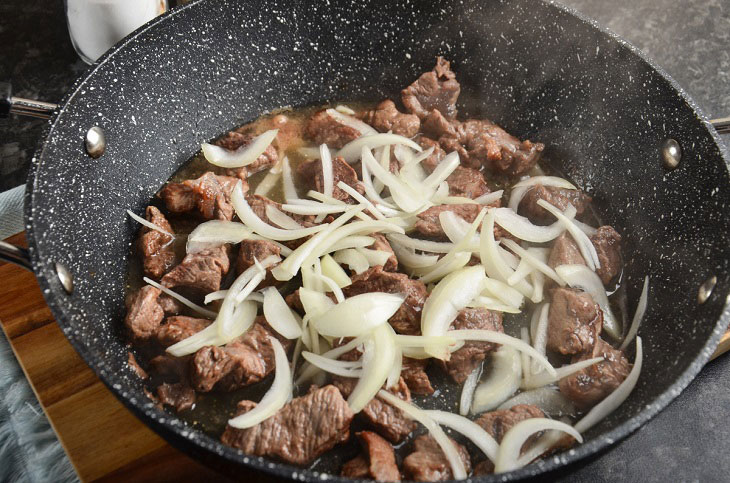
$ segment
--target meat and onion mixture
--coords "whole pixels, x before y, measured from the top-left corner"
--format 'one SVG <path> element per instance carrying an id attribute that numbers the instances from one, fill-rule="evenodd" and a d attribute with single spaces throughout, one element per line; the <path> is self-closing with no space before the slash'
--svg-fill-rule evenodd
<path id="1" fill-rule="evenodd" d="M 631 324 L 611 304 L 622 270 L 621 235 L 611 226 L 596 226 L 590 196 L 565 178 L 547 175 L 538 164 L 545 145 L 517 138 L 487 119 L 460 119 L 457 107 L 461 87 L 448 61 L 439 57 L 435 66 L 401 91 L 401 97 L 369 105 L 343 105 L 270 114 L 203 146 L 201 157 L 163 187 L 142 216 L 128 213 L 142 225 L 134 251 L 143 273 L 132 275 L 125 326 L 131 343 L 130 366 L 145 382 L 150 398 L 192 422 L 201 406 L 216 408 L 220 441 L 245 453 L 307 468 L 334 449 L 350 457 L 337 470 L 344 476 L 388 481 L 438 481 L 512 470 L 583 441 L 581 435 L 621 404 L 634 387 L 641 368 L 642 345 L 636 333 L 646 305 L 648 278 Z M 443 393 L 457 394 L 456 400 L 444 405 Z"/>

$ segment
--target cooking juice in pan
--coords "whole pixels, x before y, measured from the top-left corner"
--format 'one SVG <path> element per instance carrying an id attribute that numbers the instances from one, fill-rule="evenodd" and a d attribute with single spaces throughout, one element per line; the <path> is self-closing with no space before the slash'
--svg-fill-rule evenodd
<path id="1" fill-rule="evenodd" d="M 129 312 L 124 321 L 151 397 L 193 426 L 244 452 L 330 473 L 374 478 L 400 474 L 412 479 L 456 478 L 514 469 L 558 447 L 566 448 L 628 396 L 640 368 L 641 353 L 632 342 L 641 312 L 629 326 L 619 284 L 621 268 L 620 235 L 610 226 L 600 226 L 590 206 L 590 197 L 564 178 L 552 175 L 545 159 L 538 166 L 543 144 L 515 138 L 488 120 L 460 120 L 455 107 L 460 88 L 447 61 L 442 60 L 403 91 L 401 103 L 343 104 L 277 111 L 222 136 L 179 170 L 152 201 L 132 257 Z M 455 447 L 440 428 L 447 427 Z"/>

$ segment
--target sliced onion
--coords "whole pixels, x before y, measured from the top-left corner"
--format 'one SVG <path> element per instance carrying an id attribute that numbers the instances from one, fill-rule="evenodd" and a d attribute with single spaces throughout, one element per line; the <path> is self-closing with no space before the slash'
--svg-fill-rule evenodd
<path id="1" fill-rule="evenodd" d="M 550 307 L 550 303 L 545 303 L 534 311 L 539 312 L 535 332 L 533 338 L 533 345 L 537 351 L 544 355 L 546 354 L 548 331 L 548 316 Z M 531 374 L 536 374 L 538 373 L 543 369 L 533 360 L 531 370 Z"/>
<path id="2" fill-rule="evenodd" d="M 345 105 L 337 105 L 335 108 L 336 111 L 345 114 L 352 116 L 353 116 L 357 113 L 349 107 Z"/>
<path id="3" fill-rule="evenodd" d="M 426 268 L 432 266 L 437 262 L 439 257 L 436 255 L 430 255 L 416 254 L 414 250 L 403 246 L 395 241 L 390 240 L 390 244 L 398 260 L 399 264 L 412 269 Z"/>
<path id="4" fill-rule="evenodd" d="M 538 271 L 533 271 L 530 275 L 531 280 L 533 287 L 533 293 L 530 299 L 535 303 L 540 303 L 543 299 L 543 293 L 545 278 L 544 274 Z"/>
<path id="5" fill-rule="evenodd" d="M 439 222 L 444 232 L 451 242 L 457 244 L 461 244 L 464 248 L 477 253 L 479 252 L 479 236 L 475 234 L 476 230 L 472 233 L 470 237 L 466 237 L 470 228 L 470 224 L 450 211 L 444 211 L 439 214 Z M 483 218 L 480 212 L 480 220 Z"/>
<path id="6" fill-rule="evenodd" d="M 336 359 L 342 355 L 354 349 L 363 344 L 366 339 L 365 335 L 355 338 L 343 345 L 332 349 L 320 355 L 323 357 L 331 359 Z M 317 374 L 318 370 L 315 366 L 311 365 L 303 370 L 296 382 L 298 385 L 310 379 Z M 362 360 L 358 361 L 362 366 Z"/>
<path id="7" fill-rule="evenodd" d="M 325 112 L 336 121 L 359 132 L 361 136 L 369 136 L 378 134 L 378 131 L 364 122 L 352 116 L 356 113 L 347 107 L 350 112 L 341 112 L 340 108 L 344 107 L 346 106 L 338 106 L 334 109 L 328 108 Z"/>
<path id="8" fill-rule="evenodd" d="M 595 248 L 588 236 L 557 208 L 550 204 L 546 201 L 541 199 L 536 203 L 555 216 L 565 227 L 574 239 L 584 259 L 591 270 L 595 270 L 600 268 L 600 262 Z"/>
<path id="9" fill-rule="evenodd" d="M 363 375 L 362 362 L 357 360 L 355 365 L 351 362 L 335 360 L 307 351 L 303 351 L 302 356 L 305 360 L 314 366 L 326 372 L 344 377 L 357 378 L 361 377 Z"/>
<path id="10" fill-rule="evenodd" d="M 510 397 L 519 389 L 522 376 L 522 366 L 520 358 L 520 352 L 509 346 L 503 345 L 492 353 L 490 368 L 487 378 L 477 385 L 471 406 L 471 412 L 476 413 L 493 410 Z"/>
<path id="11" fill-rule="evenodd" d="M 382 188 L 382 183 L 378 182 L 377 186 L 373 181 L 367 166 L 365 163 L 361 163 L 362 177 L 362 183 L 367 197 L 379 206 L 383 206 L 388 208 L 395 209 L 396 206 L 384 200 L 380 195 Z"/>
<path id="12" fill-rule="evenodd" d="M 501 240 L 501 243 L 518 255 L 524 260 L 530 264 L 536 269 L 552 279 L 561 286 L 565 286 L 565 283 L 552 268 L 525 249 L 520 246 L 512 240 L 506 238 Z"/>
<path id="13" fill-rule="evenodd" d="M 391 253 L 383 250 L 376 250 L 364 248 L 356 248 L 356 250 L 364 256 L 367 260 L 370 266 L 375 266 L 379 265 L 384 266 L 392 255 Z"/>
<path id="14" fill-rule="evenodd" d="M 328 254 L 321 259 L 322 274 L 335 282 L 339 288 L 345 287 L 351 284 L 351 280 L 345 272 L 335 260 Z"/>
<path id="15" fill-rule="evenodd" d="M 379 397 L 400 410 L 409 417 L 417 421 L 421 424 L 426 427 L 430 434 L 438 444 L 443 452 L 451 468 L 454 479 L 457 480 L 466 479 L 467 475 L 463 462 L 456 447 L 432 417 L 425 411 L 412 404 L 407 403 L 396 396 L 384 390 L 380 390 L 378 394 Z"/>
<path id="16" fill-rule="evenodd" d="M 299 289 L 299 297 L 305 312 L 309 317 L 310 319 L 326 312 L 332 308 L 335 305 L 329 297 L 322 293 L 303 287 Z"/>
<path id="17" fill-rule="evenodd" d="M 347 400 L 351 410 L 355 413 L 360 412 L 376 395 L 387 381 L 388 376 L 391 371 L 396 351 L 393 328 L 388 324 L 382 324 L 372 330 L 371 339 L 365 342 L 364 350 L 362 358 L 363 368 L 363 373 Z"/>
<path id="18" fill-rule="evenodd" d="M 284 195 L 285 200 L 290 203 L 293 200 L 298 199 L 297 191 L 295 185 L 293 178 L 292 171 L 288 157 L 284 156 L 282 163 L 282 180 Z"/>
<path id="19" fill-rule="evenodd" d="M 471 252 L 457 252 L 448 258 L 444 257 L 435 264 L 432 269 L 418 279 L 425 284 L 431 283 L 441 279 L 447 275 L 456 271 L 466 266 L 471 258 Z"/>
<path id="20" fill-rule="evenodd" d="M 269 337 L 274 352 L 275 360 L 275 374 L 273 383 L 258 404 L 254 408 L 247 412 L 228 421 L 228 425 L 234 428 L 242 429 L 251 427 L 256 425 L 272 416 L 288 402 L 291 397 L 293 387 L 291 373 L 286 353 L 281 344 L 275 337 Z"/>
<path id="21" fill-rule="evenodd" d="M 483 289 L 486 294 L 494 297 L 508 305 L 516 308 L 520 308 L 524 300 L 524 296 L 518 291 L 501 281 L 490 278 L 485 278 L 483 285 Z"/>
<path id="22" fill-rule="evenodd" d="M 254 194 L 262 196 L 267 196 L 270 191 L 275 187 L 281 177 L 281 173 L 275 171 L 272 167 L 267 173 L 265 177 L 259 182 L 255 189 Z"/>
<path id="23" fill-rule="evenodd" d="M 279 291 L 274 287 L 268 287 L 262 290 L 264 295 L 263 306 L 263 313 L 269 325 L 277 332 L 288 339 L 296 339 L 300 337 L 302 333 L 300 323 L 289 306 L 286 303 Z"/>
<path id="24" fill-rule="evenodd" d="M 385 323 L 395 313 L 405 300 L 405 296 L 379 292 L 371 292 L 351 297 L 329 309 L 325 313 L 312 317 L 311 323 L 321 335 L 334 337 L 354 337 L 365 333 Z"/>
<path id="25" fill-rule="evenodd" d="M 207 294 L 204 299 L 204 304 L 208 304 L 213 301 L 218 300 L 224 299 L 228 292 L 228 290 L 217 290 L 219 291 L 212 292 Z"/>
<path id="26" fill-rule="evenodd" d="M 206 143 L 202 143 L 202 152 L 208 162 L 214 165 L 225 168 L 236 168 L 245 166 L 250 164 L 257 160 L 259 156 L 263 154 L 276 137 L 278 133 L 278 129 L 274 129 L 265 132 L 255 138 L 248 144 L 239 148 L 233 152 L 218 146 Z"/>
<path id="27" fill-rule="evenodd" d="M 289 241 L 305 237 L 320 232 L 326 228 L 328 224 L 323 224 L 307 228 L 296 230 L 287 230 L 274 227 L 266 223 L 255 214 L 245 199 L 242 187 L 242 183 L 239 181 L 233 191 L 231 198 L 234 207 L 237 214 L 244 224 L 260 235 L 278 241 Z"/>
<path id="28" fill-rule="evenodd" d="M 147 277 L 143 277 L 143 281 L 175 299 L 197 312 L 204 316 L 208 318 L 215 318 L 217 314 L 194 303 L 188 299 L 182 296 L 162 285 L 152 280 Z"/>
<path id="29" fill-rule="evenodd" d="M 521 421 L 511 428 L 504 436 L 500 445 L 497 461 L 495 463 L 495 473 L 502 473 L 516 469 L 520 467 L 518 461 L 522 447 L 529 437 L 538 432 L 552 429 L 564 432 L 574 437 L 578 442 L 582 443 L 583 439 L 580 433 L 570 425 L 562 422 L 545 418 L 532 418 Z"/>
<path id="30" fill-rule="evenodd" d="M 524 259 L 520 259 L 520 261 L 514 273 L 508 278 L 507 283 L 509 285 L 513 285 L 529 276 L 534 270 L 534 267 L 528 263 Z"/>
<path id="31" fill-rule="evenodd" d="M 320 158 L 323 175 L 322 179 L 323 187 L 323 194 L 330 197 L 333 195 L 334 181 L 333 166 L 331 154 L 326 144 L 320 144 Z"/>
<path id="32" fill-rule="evenodd" d="M 344 238 L 336 242 L 331 246 L 329 248 L 330 253 L 336 251 L 344 249 L 351 248 L 367 247 L 372 245 L 375 241 L 374 237 L 359 235 L 353 235 Z"/>
<path id="33" fill-rule="evenodd" d="M 503 190 L 499 190 L 489 193 L 485 194 L 473 199 L 473 201 L 479 204 L 486 205 L 490 205 L 502 199 L 503 194 Z"/>
<path id="34" fill-rule="evenodd" d="M 282 205 L 282 210 L 292 213 L 302 215 L 315 215 L 330 214 L 344 212 L 353 207 L 353 205 L 348 205 L 344 204 L 340 205 L 334 205 L 325 203 L 309 204 L 303 204 L 298 203 L 294 204 L 286 204 Z"/>
<path id="35" fill-rule="evenodd" d="M 426 410 L 427 415 L 439 424 L 446 426 L 468 438 L 473 443 L 493 462 L 496 461 L 499 449 L 499 445 L 495 439 L 479 425 L 463 416 L 448 412 L 439 410 Z"/>
<path id="36" fill-rule="evenodd" d="M 480 240 L 480 258 L 488 276 L 494 279 L 506 282 L 514 271 L 505 260 L 499 247 L 494 238 L 494 222 L 495 218 L 494 209 L 491 209 L 484 218 L 481 231 Z M 526 281 L 523 280 L 515 284 L 514 288 L 527 297 L 532 294 L 532 289 Z"/>
<path id="37" fill-rule="evenodd" d="M 416 250 L 425 251 L 433 253 L 447 253 L 454 247 L 454 243 L 438 242 L 413 238 L 409 237 L 403 234 L 392 233 L 387 235 L 388 241 L 394 241 L 405 247 L 411 248 Z"/>
<path id="38" fill-rule="evenodd" d="M 445 335 L 450 325 L 456 318 L 459 311 L 478 295 L 482 288 L 485 277 L 483 266 L 473 266 L 464 268 L 448 275 L 439 282 L 428 297 L 423 307 L 421 321 L 421 328 L 423 336 L 438 336 Z M 425 351 L 440 359 L 448 359 L 449 355 L 442 346 L 427 346 Z"/>
<path id="39" fill-rule="evenodd" d="M 130 210 L 126 210 L 127 214 L 136 221 L 150 229 L 157 231 L 172 238 L 171 241 L 175 239 L 175 236 L 171 233 L 165 230 L 159 226 L 150 222 L 144 218 L 137 215 Z"/>
<path id="40" fill-rule="evenodd" d="M 577 411 L 577 409 L 571 401 L 557 389 L 553 387 L 542 387 L 522 392 L 511 398 L 500 405 L 497 409 L 502 410 L 510 409 L 511 407 L 524 404 L 536 406 L 546 414 L 552 417 L 574 416 Z"/>
<path id="41" fill-rule="evenodd" d="M 459 412 L 463 417 L 469 414 L 472 403 L 475 390 L 479 382 L 482 371 L 482 364 L 479 364 L 469 375 L 464 382 L 460 398 Z"/>
<path id="42" fill-rule="evenodd" d="M 620 321 L 615 317 L 609 303 L 607 294 L 601 280 L 597 274 L 584 265 L 561 265 L 555 268 L 557 273 L 571 287 L 580 289 L 588 293 L 592 298 L 600 307 L 603 312 L 603 328 L 610 336 L 616 340 L 620 340 L 622 333 L 622 329 Z"/>
<path id="43" fill-rule="evenodd" d="M 186 249 L 187 254 L 200 252 L 211 248 L 215 248 L 227 243 L 239 243 L 245 239 L 250 238 L 253 230 L 238 222 L 215 220 L 211 220 L 200 224 L 188 235 Z"/>
<path id="44" fill-rule="evenodd" d="M 631 325 L 620 347 L 620 350 L 624 350 L 636 335 L 646 310 L 648 301 L 649 277 L 646 275 L 643 287 L 637 306 L 636 311 L 633 317 Z"/>
<path id="45" fill-rule="evenodd" d="M 354 249 L 345 249 L 335 252 L 334 257 L 333 257 L 336 262 L 347 265 L 351 270 L 358 274 L 365 272 L 370 266 L 366 257 Z"/>
<path id="46" fill-rule="evenodd" d="M 370 150 L 363 148 L 362 153 L 362 165 L 366 165 L 369 172 L 370 172 L 386 186 L 389 188 L 394 201 L 402 210 L 410 213 L 419 211 L 424 205 L 428 197 L 423 196 L 389 171 L 383 168 L 374 158 Z"/>
<path id="47" fill-rule="evenodd" d="M 394 349 L 393 362 L 390 370 L 386 380 L 386 389 L 396 386 L 398 383 L 401 375 L 402 369 L 402 358 L 403 360 L 402 349 L 396 345 Z"/>
<path id="48" fill-rule="evenodd" d="M 604 357 L 597 357 L 589 359 L 565 365 L 556 369 L 555 370 L 556 374 L 546 374 L 542 372 L 535 374 L 534 372 L 530 377 L 529 382 L 523 384 L 523 389 L 531 389 L 549 385 L 554 383 L 563 378 L 585 369 L 591 366 L 604 361 Z"/>
<path id="49" fill-rule="evenodd" d="M 329 290 L 321 290 L 324 291 L 332 291 L 338 303 L 342 303 L 345 299 L 344 295 L 341 289 L 334 280 L 320 273 L 315 273 L 314 276 L 315 278 L 320 280 Z"/>
<path id="50" fill-rule="evenodd" d="M 266 216 L 275 224 L 282 228 L 292 230 L 300 229 L 304 228 L 303 226 L 287 215 L 281 211 L 273 205 L 267 204 L 265 208 Z"/>
<path id="51" fill-rule="evenodd" d="M 535 225 L 530 222 L 529 219 L 518 214 L 509 208 L 495 208 L 495 221 L 506 230 L 516 237 L 525 241 L 536 243 L 543 243 L 548 242 L 558 237 L 565 229 L 564 223 L 557 221 L 551 225 L 545 226 Z M 576 210 L 573 207 L 572 212 Z"/>
<path id="52" fill-rule="evenodd" d="M 573 223 L 585 233 L 589 237 L 593 236 L 597 233 L 597 229 L 590 226 L 576 219 L 572 219 Z"/>
<path id="53" fill-rule="evenodd" d="M 337 185 L 339 188 L 347 193 L 357 201 L 361 204 L 365 205 L 370 212 L 374 215 L 376 219 L 384 220 L 386 216 L 368 200 L 353 188 L 342 181 L 339 181 Z"/>
<path id="54" fill-rule="evenodd" d="M 452 174 L 457 167 L 459 167 L 460 163 L 458 152 L 454 151 L 444 157 L 438 164 L 430 175 L 422 183 L 425 189 L 434 190 Z"/>
<path id="55" fill-rule="evenodd" d="M 442 197 L 434 195 L 430 200 L 435 204 L 443 204 L 447 205 L 460 204 L 472 204 L 477 205 L 478 203 L 472 199 L 459 196 L 448 196 Z"/>
<path id="56" fill-rule="evenodd" d="M 468 307 L 479 307 L 494 311 L 497 311 L 516 314 L 521 312 L 520 309 L 514 307 L 510 305 L 505 304 L 500 301 L 490 297 L 480 295 L 478 296 L 468 304 Z"/>
<path id="57" fill-rule="evenodd" d="M 548 186 L 576 190 L 577 188 L 570 182 L 562 178 L 550 176 L 534 176 L 519 182 L 512 186 L 512 189 L 510 197 L 509 208 L 517 213 L 519 204 L 527 191 L 536 185 L 541 184 L 544 186 Z"/>
<path id="58" fill-rule="evenodd" d="M 363 136 L 348 143 L 337 152 L 337 156 L 343 157 L 345 161 L 351 164 L 358 160 L 364 147 L 370 150 L 382 146 L 400 144 L 407 146 L 419 152 L 423 149 L 416 143 L 409 139 L 399 135 L 387 133 L 379 133 L 377 134 Z"/>
<path id="59" fill-rule="evenodd" d="M 627 378 L 610 394 L 603 400 L 595 406 L 579 421 L 575 425 L 576 430 L 584 432 L 598 423 L 610 414 L 626 400 L 634 388 L 640 374 L 642 366 L 643 359 L 642 338 L 637 336 L 636 339 L 636 355 L 634 364 Z"/>

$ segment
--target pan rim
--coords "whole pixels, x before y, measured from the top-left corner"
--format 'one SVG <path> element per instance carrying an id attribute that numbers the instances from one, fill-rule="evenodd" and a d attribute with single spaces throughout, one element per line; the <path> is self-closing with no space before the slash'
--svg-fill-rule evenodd
<path id="1" fill-rule="evenodd" d="M 29 171 L 24 198 L 25 226 L 32 266 L 45 299 L 64 334 L 76 351 L 121 403 L 149 427 L 175 447 L 206 462 L 214 463 L 216 456 L 234 464 L 242 464 L 267 474 L 307 481 L 319 481 L 323 479 L 340 482 L 354 481 L 353 479 L 312 471 L 246 454 L 225 445 L 205 433 L 193 431 L 177 416 L 163 411 L 147 408 L 128 395 L 124 396 L 114 386 L 114 376 L 92 354 L 89 348 L 70 330 L 72 318 L 60 301 L 64 299 L 53 295 L 64 293 L 55 276 L 50 261 L 41 259 L 39 244 L 43 235 L 34 231 L 33 214 L 34 187 L 46 144 L 53 132 L 60 116 L 88 80 L 109 60 L 148 29 L 208 0 L 196 0 L 185 5 L 177 7 L 145 24 L 123 39 L 93 64 L 73 84 L 60 103 L 61 107 L 47 123 L 38 141 Z M 730 321 L 730 300 L 727 300 L 711 334 L 697 356 L 666 390 L 632 417 L 612 429 L 569 451 L 510 472 L 471 479 L 477 481 L 514 481 L 560 469 L 603 451 L 621 441 L 659 413 L 686 388 L 708 361 Z M 632 55 L 636 56 L 669 83 L 681 100 L 687 103 L 708 132 L 718 148 L 726 169 L 730 161 L 725 154 L 724 144 L 702 109 L 684 89 L 646 54 L 628 41 L 572 8 L 551 0 L 540 0 L 543 4 L 574 17 L 624 48 Z"/>

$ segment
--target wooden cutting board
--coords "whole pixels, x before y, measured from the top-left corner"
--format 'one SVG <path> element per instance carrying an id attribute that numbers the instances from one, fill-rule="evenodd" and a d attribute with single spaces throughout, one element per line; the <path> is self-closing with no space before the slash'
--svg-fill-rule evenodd
<path id="1" fill-rule="evenodd" d="M 143 424 L 116 399 L 76 353 L 55 322 L 32 273 L 11 264 L 0 264 L 0 324 L 55 431 L 82 481 L 225 481 L 224 477 L 205 467 L 173 448 Z M 274 481 L 257 474 L 240 473 L 240 481 Z M 714 357 L 730 349 L 730 332 L 723 337 Z M 25 236 L 21 234 L 10 238 L 9 242 L 25 246 Z"/>

